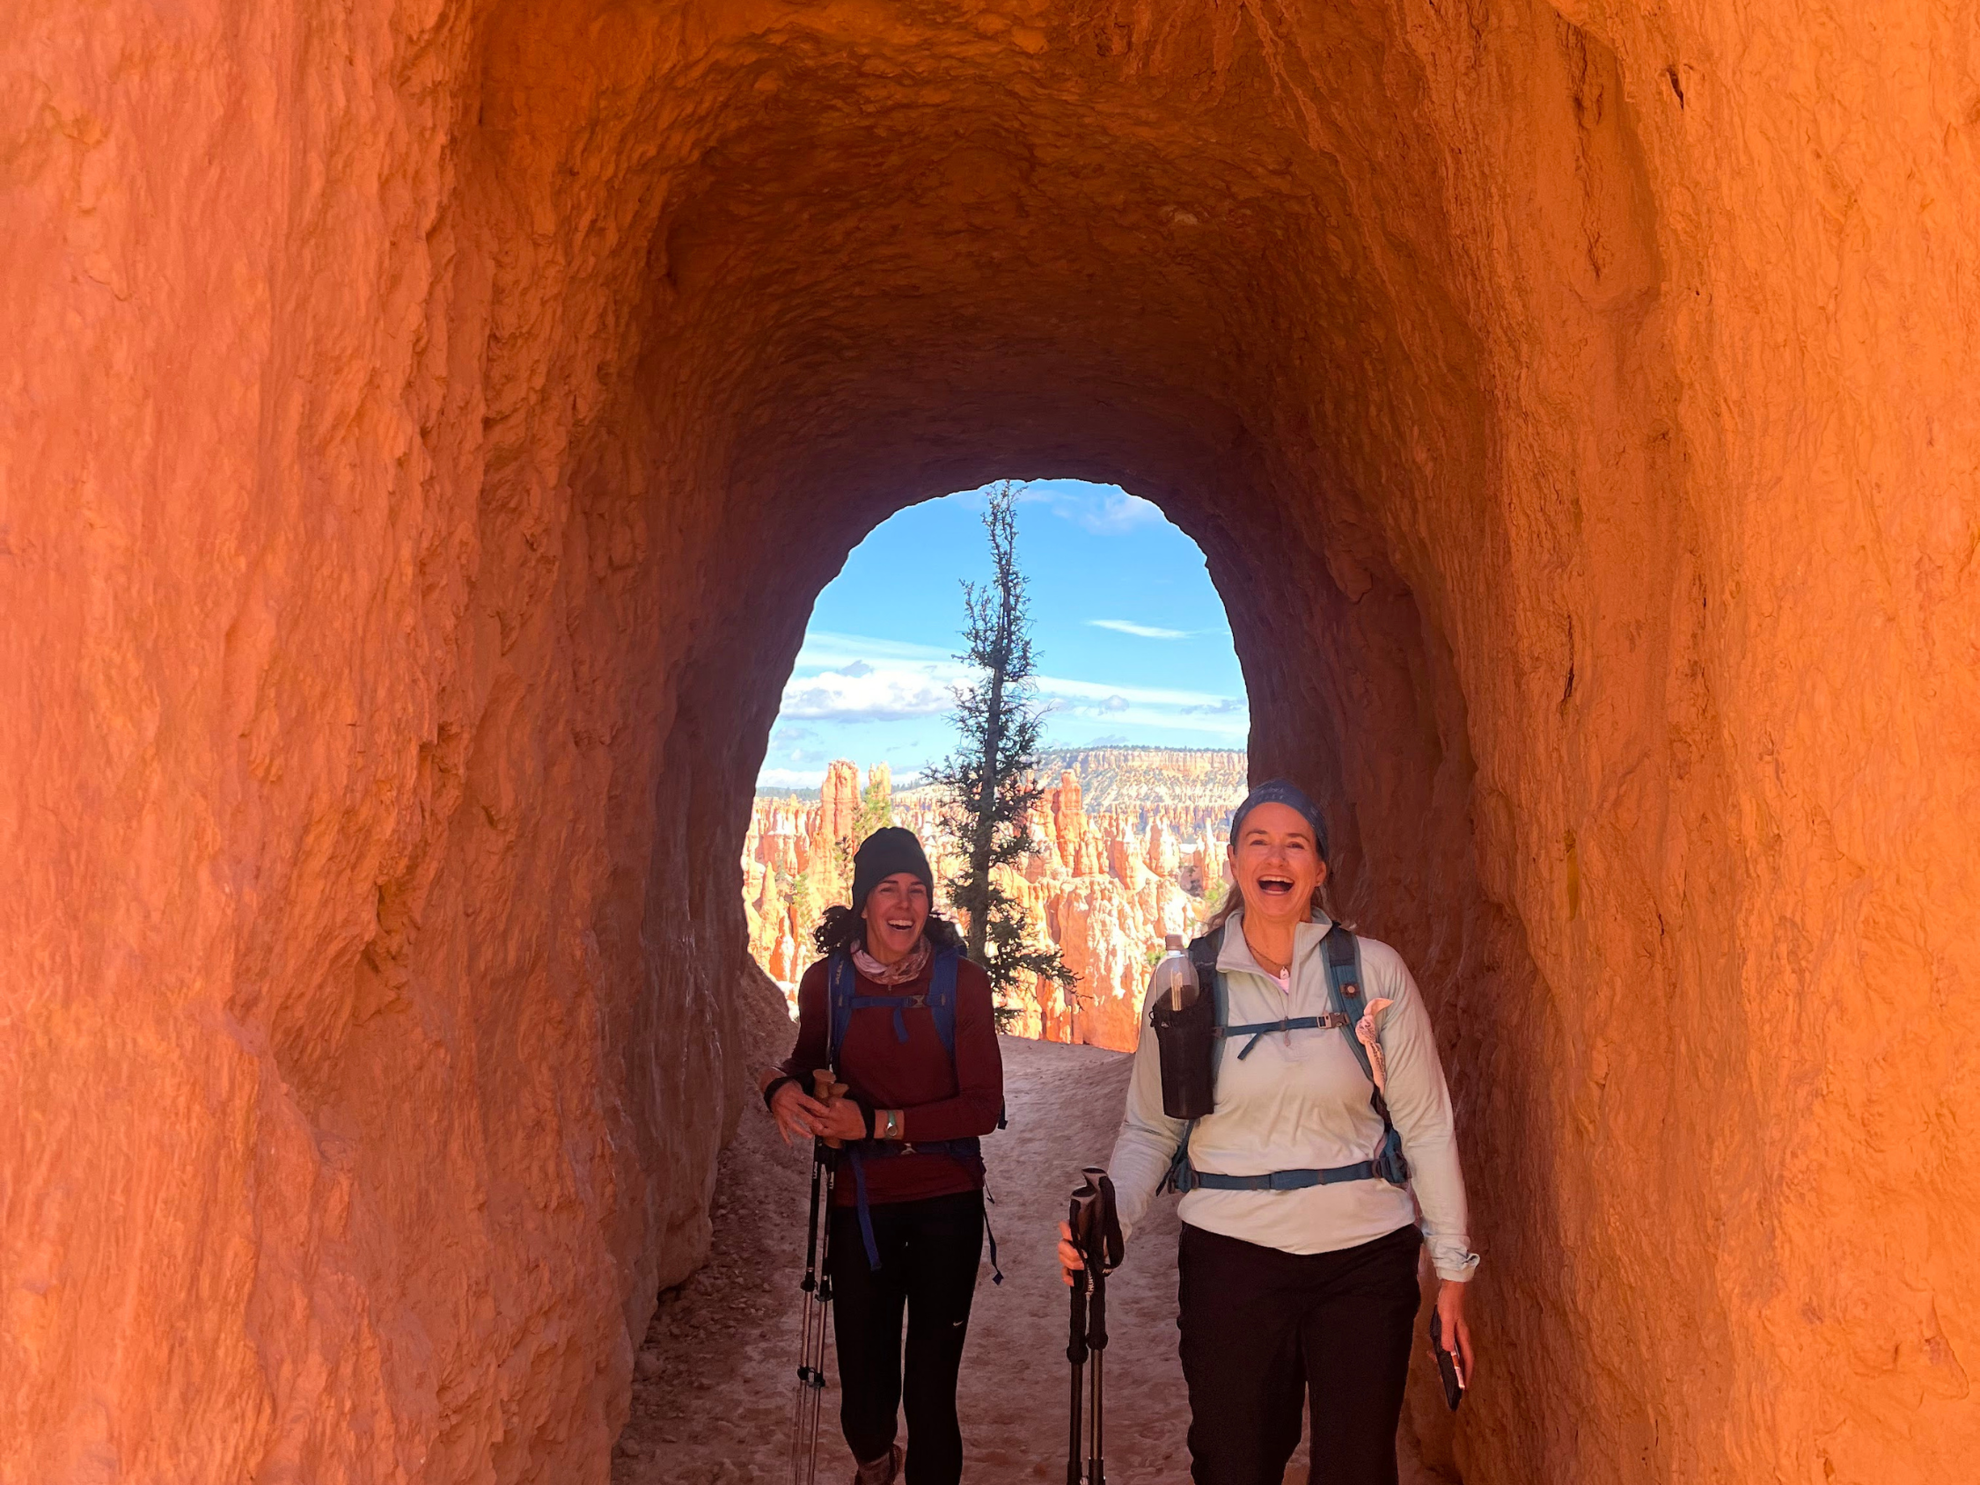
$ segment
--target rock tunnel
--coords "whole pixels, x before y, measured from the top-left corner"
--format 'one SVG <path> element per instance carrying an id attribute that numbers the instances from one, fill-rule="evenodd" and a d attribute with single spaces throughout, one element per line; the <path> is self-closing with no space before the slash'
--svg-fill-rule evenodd
<path id="1" fill-rule="evenodd" d="M 1253 707 L 1253 772 L 1298 774 L 1326 795 L 1351 910 L 1410 956 L 1441 1020 L 1486 1262 L 1474 1308 L 1503 1385 L 1459 1421 L 1465 1481 L 1946 1481 L 1980 1448 L 1975 1062 L 1976 542 L 1980 85 L 1972 6 L 1361 0 L 1341 4 L 1110 0 L 513 0 L 75 7 L 34 0 L 3 43 L 8 217 L 0 499 L 5 990 L 0 1478 L 43 1481 L 496 1482 L 602 1480 L 653 1297 L 704 1252 L 714 1156 L 743 1106 L 748 1021 L 764 990 L 745 954 L 735 866 L 755 768 L 813 597 L 862 534 L 904 504 L 999 476 L 1085 476 L 1145 493 L 1202 546 L 1229 612 Z"/>

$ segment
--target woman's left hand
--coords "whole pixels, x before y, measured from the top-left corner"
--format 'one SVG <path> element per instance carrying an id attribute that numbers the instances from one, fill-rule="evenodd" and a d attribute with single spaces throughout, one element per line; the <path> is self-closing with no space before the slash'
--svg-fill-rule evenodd
<path id="1" fill-rule="evenodd" d="M 1469 1389 L 1473 1374 L 1473 1347 L 1464 1311 L 1466 1283 L 1447 1280 L 1441 1280 L 1435 1301 L 1445 1345 L 1456 1352 L 1461 1384 Z"/>
<path id="2" fill-rule="evenodd" d="M 826 1113 L 819 1132 L 822 1137 L 846 1140 L 857 1140 L 865 1138 L 866 1132 L 865 1116 L 859 1104 L 846 1096 L 830 1099 L 826 1106 Z"/>

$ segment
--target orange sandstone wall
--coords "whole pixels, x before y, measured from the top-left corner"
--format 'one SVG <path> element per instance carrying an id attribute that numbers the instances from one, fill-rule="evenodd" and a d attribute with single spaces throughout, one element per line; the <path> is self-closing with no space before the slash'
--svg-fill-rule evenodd
<path id="1" fill-rule="evenodd" d="M 743 1012 L 757 1008 L 737 884 L 750 781 L 812 596 L 864 530 L 906 501 L 1010 473 L 1117 479 L 1161 502 L 1209 554 L 1247 671 L 1258 774 L 1294 771 L 1330 796 L 1353 911 L 1416 962 L 1446 1039 L 1477 1210 L 1487 1376 L 1454 1431 L 1417 1397 L 1408 1421 L 1425 1456 L 1472 1481 L 1945 1481 L 1980 1451 L 1975 1048 L 1980 737 L 1976 364 L 1980 22 L 1972 3 L 1338 4 L 500 0 L 409 7 L 26 2 L 0 42 L 8 248 L 0 267 L 0 1089 L 0 1480 L 600 1481 L 653 1290 L 696 1261 L 714 1152 L 740 1098 Z"/>
<path id="2" fill-rule="evenodd" d="M 650 470 L 602 470 L 584 451 L 640 272 L 623 225 L 537 190 L 556 165 L 475 126 L 488 23 L 459 7 L 15 6 L 0 61 L 8 132 L 0 451 L 0 831 L 4 1012 L 1 1022 L 0 1479 L 25 1482 L 458 1481 L 601 1478 L 654 1292 L 699 1261 L 713 1157 L 737 1109 L 736 999 L 760 987 L 723 943 L 724 905 L 697 896 L 681 833 L 697 809 L 712 821 L 750 787 L 671 763 L 668 717 L 694 693 L 697 583 L 650 562 Z"/>

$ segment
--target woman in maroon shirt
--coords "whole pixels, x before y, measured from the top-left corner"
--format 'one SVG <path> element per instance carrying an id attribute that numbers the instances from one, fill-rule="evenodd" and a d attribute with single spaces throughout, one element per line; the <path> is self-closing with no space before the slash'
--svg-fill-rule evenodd
<path id="1" fill-rule="evenodd" d="M 976 1140 L 996 1127 L 1002 1108 L 1002 1075 L 988 977 L 963 956 L 955 928 L 930 912 L 933 875 L 917 838 L 909 830 L 890 826 L 869 836 L 854 856 L 853 907 L 830 907 L 813 937 L 826 958 L 810 966 L 799 985 L 799 1036 L 792 1056 L 764 1077 L 764 1099 L 785 1135 L 846 1140 L 840 1155 L 829 1250 L 844 1434 L 858 1464 L 855 1485 L 892 1485 L 903 1462 L 895 1443 L 898 1413 L 904 1403 L 908 1430 L 906 1485 L 957 1485 L 963 1458 L 955 1389 L 984 1236 L 983 1167 Z M 823 1102 L 810 1096 L 814 1070 L 832 1065 L 848 1094 Z"/>

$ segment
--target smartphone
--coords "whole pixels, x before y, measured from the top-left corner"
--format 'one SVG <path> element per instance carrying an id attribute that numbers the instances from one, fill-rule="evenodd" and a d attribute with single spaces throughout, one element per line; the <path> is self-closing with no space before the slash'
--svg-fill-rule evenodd
<path id="1" fill-rule="evenodd" d="M 1460 1376 L 1456 1354 L 1444 1346 L 1441 1331 L 1441 1316 L 1433 1310 L 1430 1323 L 1430 1335 L 1447 1405 L 1455 1413 L 1463 1399 L 1465 1388 Z"/>

